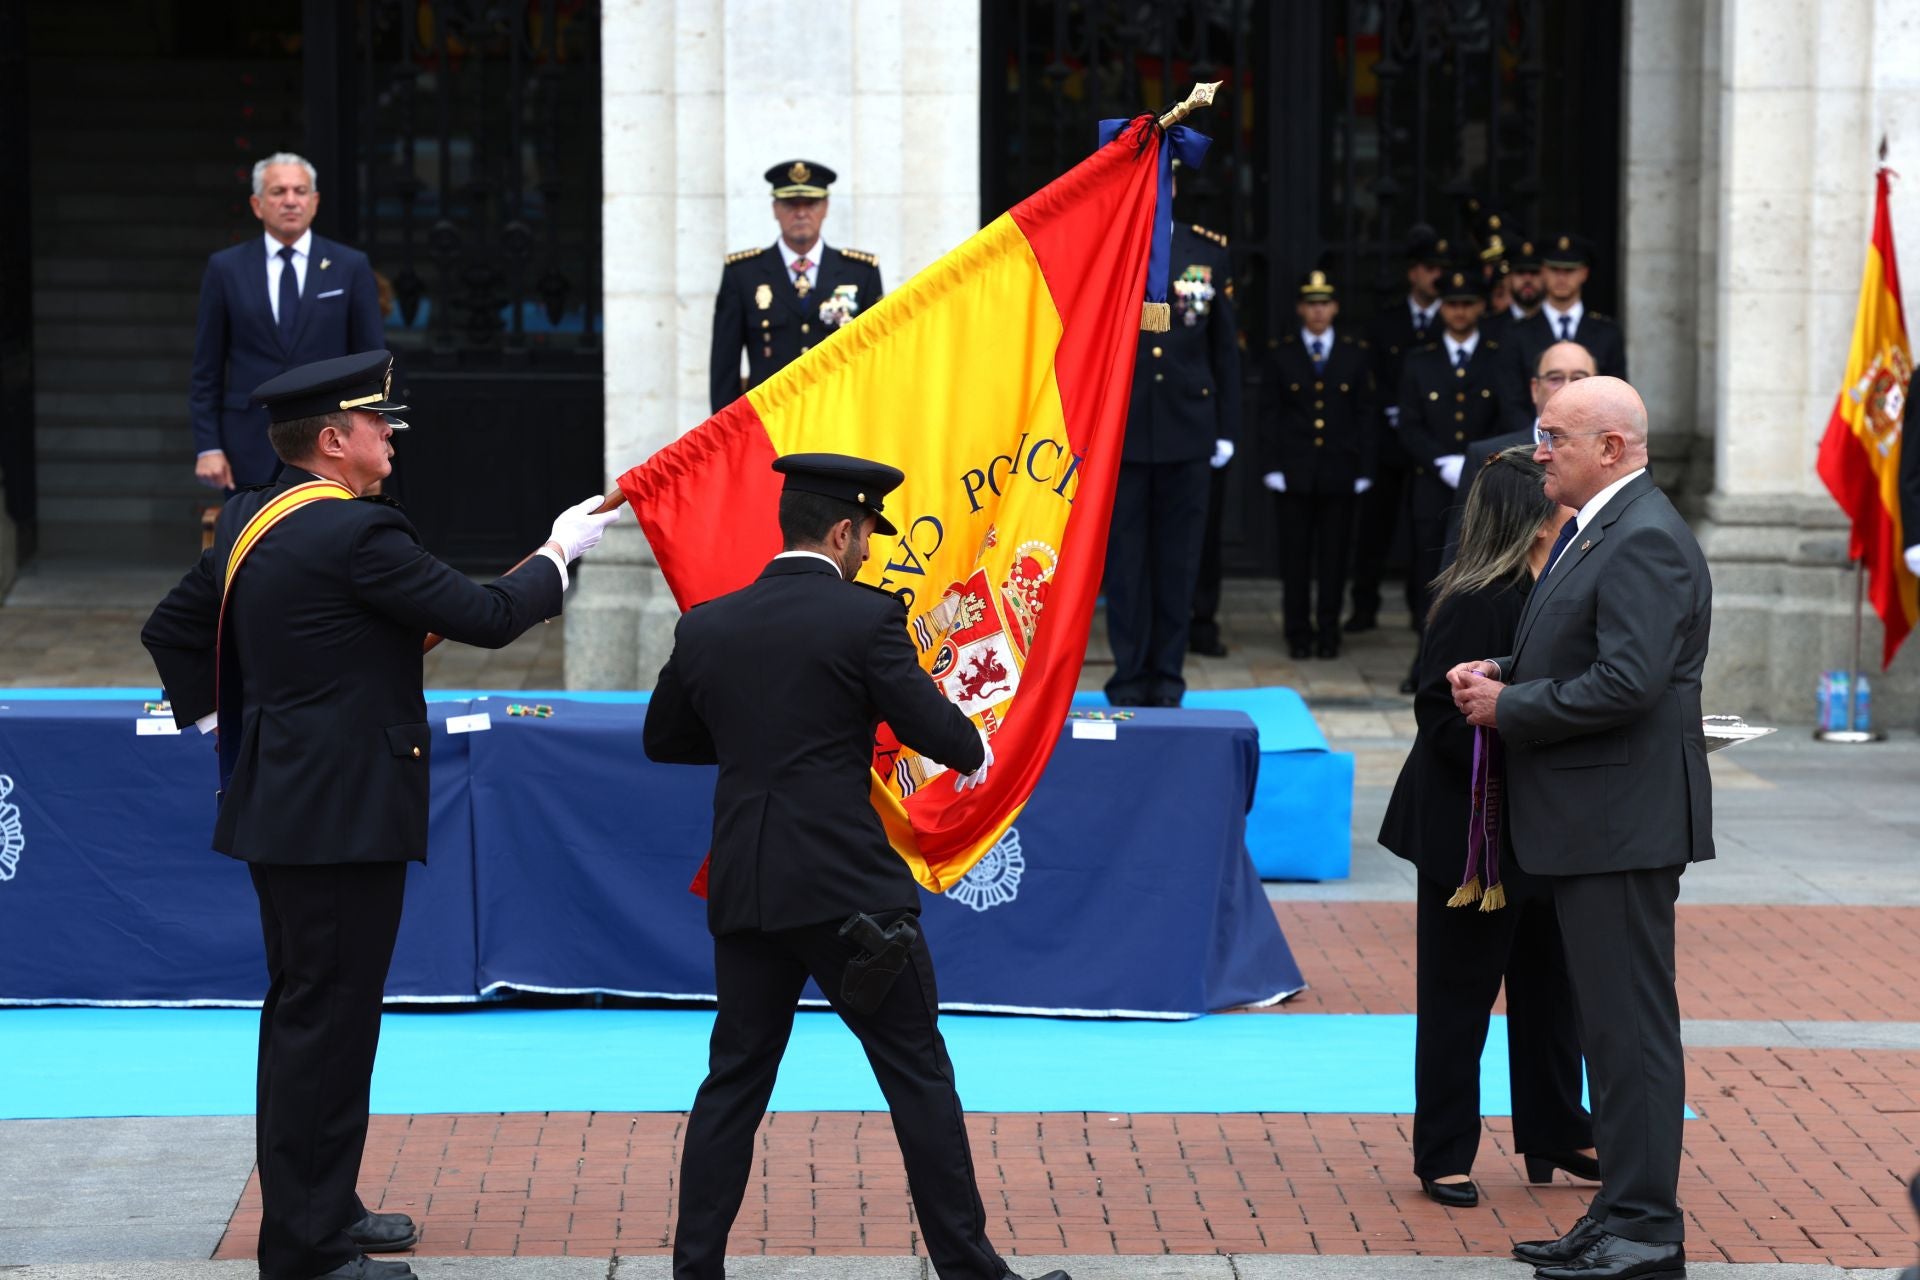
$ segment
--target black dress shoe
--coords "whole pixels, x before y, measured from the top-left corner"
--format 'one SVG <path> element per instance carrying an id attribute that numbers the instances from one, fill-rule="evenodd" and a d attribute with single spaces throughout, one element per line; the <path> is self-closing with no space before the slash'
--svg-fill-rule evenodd
<path id="1" fill-rule="evenodd" d="M 1228 648 L 1217 638 L 1192 638 L 1189 644 L 1190 651 L 1201 656 L 1218 657 L 1228 656 Z"/>
<path id="2" fill-rule="evenodd" d="M 1069 1273 L 1063 1270 L 1056 1269 L 1031 1279 L 1034 1280 L 1071 1280 Z M 1027 1279 L 1012 1271 L 1008 1271 L 1001 1280 L 1025 1280 Z"/>
<path id="3" fill-rule="evenodd" d="M 1349 634 L 1357 634 L 1372 631 L 1377 628 L 1377 617 L 1370 613 L 1364 614 L 1356 613 L 1344 623 L 1344 630 Z"/>
<path id="4" fill-rule="evenodd" d="M 395 1252 L 411 1248 L 419 1241 L 415 1222 L 405 1213 L 369 1213 L 345 1229 L 349 1239 L 365 1253 Z"/>
<path id="5" fill-rule="evenodd" d="M 1444 1206 L 1465 1208 L 1477 1206 L 1480 1200 L 1477 1186 L 1470 1180 L 1457 1183 L 1445 1183 L 1421 1178 L 1422 1189 L 1429 1198 Z"/>
<path id="6" fill-rule="evenodd" d="M 1333 659 L 1338 658 L 1340 651 L 1340 643 L 1336 640 L 1321 640 L 1316 646 L 1316 656 L 1321 659 Z"/>
<path id="7" fill-rule="evenodd" d="M 314 1278 L 314 1280 L 414 1280 L 415 1274 L 406 1262 L 377 1261 L 362 1255 Z"/>
<path id="8" fill-rule="evenodd" d="M 1679 1243 L 1640 1242 L 1613 1235 L 1601 1229 L 1579 1256 L 1564 1262 L 1540 1266 L 1535 1271 L 1536 1280 L 1685 1280 L 1686 1274 L 1684 1246 Z"/>
<path id="9" fill-rule="evenodd" d="M 1399 693 L 1406 695 L 1412 695 L 1418 692 L 1418 683 L 1415 675 L 1409 674 L 1399 684 Z"/>
<path id="10" fill-rule="evenodd" d="M 1578 1256 L 1602 1232 L 1599 1223 L 1590 1217 L 1582 1216 L 1566 1234 L 1556 1240 L 1519 1242 L 1513 1246 L 1512 1251 L 1515 1257 L 1538 1266 L 1561 1263 Z"/>
<path id="11" fill-rule="evenodd" d="M 1528 1178 L 1531 1183 L 1541 1185 L 1552 1183 L 1555 1168 L 1563 1170 L 1571 1176 L 1590 1181 L 1601 1181 L 1601 1168 L 1597 1158 L 1573 1151 L 1527 1154 L 1523 1157 Z"/>
<path id="12" fill-rule="evenodd" d="M 1290 642 L 1289 647 L 1289 657 L 1297 661 L 1309 659 L 1312 655 L 1312 648 L 1310 644 L 1305 642 Z"/>

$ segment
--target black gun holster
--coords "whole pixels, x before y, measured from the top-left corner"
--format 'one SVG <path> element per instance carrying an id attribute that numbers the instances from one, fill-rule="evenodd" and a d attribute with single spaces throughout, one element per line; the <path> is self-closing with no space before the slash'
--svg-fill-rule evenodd
<path id="1" fill-rule="evenodd" d="M 917 925 L 910 916 L 900 918 L 884 930 L 866 913 L 855 913 L 844 922 L 838 932 L 841 939 L 859 948 L 859 953 L 849 960 L 842 983 L 842 1001 L 858 1013 L 871 1014 L 878 1009 L 895 980 L 907 964 L 912 946 L 919 936 Z"/>

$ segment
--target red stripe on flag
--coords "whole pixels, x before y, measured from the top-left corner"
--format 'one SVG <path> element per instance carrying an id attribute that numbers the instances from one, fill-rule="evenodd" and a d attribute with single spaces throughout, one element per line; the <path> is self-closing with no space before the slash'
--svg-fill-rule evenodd
<path id="1" fill-rule="evenodd" d="M 696 430 L 684 435 L 620 477 L 619 485 L 636 514 L 681 611 L 751 582 L 781 548 L 777 509 L 784 478 L 772 469 L 776 452 L 750 400 L 742 395 Z"/>

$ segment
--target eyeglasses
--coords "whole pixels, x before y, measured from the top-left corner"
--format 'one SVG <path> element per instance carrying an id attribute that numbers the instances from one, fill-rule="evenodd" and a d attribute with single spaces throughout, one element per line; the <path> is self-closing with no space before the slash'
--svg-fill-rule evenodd
<path id="1" fill-rule="evenodd" d="M 1588 436 L 1609 434 L 1604 430 L 1577 432 L 1557 432 L 1547 430 L 1535 424 L 1532 434 L 1536 447 L 1544 446 L 1550 454 L 1559 445 L 1564 444 L 1567 439 L 1577 436 Z"/>
<path id="2" fill-rule="evenodd" d="M 1549 387 L 1557 388 L 1563 386 L 1572 381 L 1582 380 L 1595 375 L 1582 371 L 1578 371 L 1570 373 L 1556 371 L 1548 373 L 1536 375 L 1535 380 Z"/>

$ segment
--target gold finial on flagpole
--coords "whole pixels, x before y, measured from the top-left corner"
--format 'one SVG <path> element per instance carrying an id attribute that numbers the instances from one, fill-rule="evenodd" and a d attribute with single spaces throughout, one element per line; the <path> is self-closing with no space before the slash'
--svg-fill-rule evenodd
<path id="1" fill-rule="evenodd" d="M 1191 113 L 1201 107 L 1211 105 L 1217 92 L 1224 82 L 1217 81 L 1208 83 L 1197 83 L 1185 100 L 1160 117 L 1158 123 L 1164 130 L 1184 121 Z"/>

